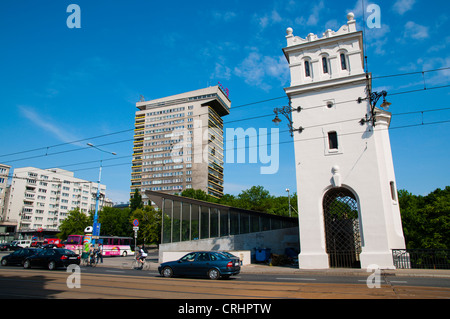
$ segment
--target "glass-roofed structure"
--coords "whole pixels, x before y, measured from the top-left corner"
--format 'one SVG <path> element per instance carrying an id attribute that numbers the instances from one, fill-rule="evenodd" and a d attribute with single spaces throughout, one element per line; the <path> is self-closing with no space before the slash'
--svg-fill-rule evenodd
<path id="1" fill-rule="evenodd" d="M 298 219 L 257 212 L 193 199 L 154 191 L 144 191 L 148 198 L 152 201 L 161 209 L 162 215 L 162 227 L 161 242 L 164 244 L 180 242 L 247 234 L 289 228 L 298 227 Z"/>

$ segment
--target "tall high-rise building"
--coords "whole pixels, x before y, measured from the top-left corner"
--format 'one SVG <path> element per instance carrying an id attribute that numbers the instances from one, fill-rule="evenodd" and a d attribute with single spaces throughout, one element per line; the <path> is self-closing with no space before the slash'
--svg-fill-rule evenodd
<path id="1" fill-rule="evenodd" d="M 160 191 L 172 194 L 181 192 L 186 189 L 200 189 L 212 196 L 220 198 L 223 194 L 223 169 L 224 159 L 223 124 L 222 117 L 229 114 L 231 102 L 228 96 L 228 92 L 220 86 L 215 86 L 154 100 L 137 102 L 135 120 L 134 151 L 133 155 L 131 179 L 131 195 L 137 190 L 143 193 L 145 190 Z"/>

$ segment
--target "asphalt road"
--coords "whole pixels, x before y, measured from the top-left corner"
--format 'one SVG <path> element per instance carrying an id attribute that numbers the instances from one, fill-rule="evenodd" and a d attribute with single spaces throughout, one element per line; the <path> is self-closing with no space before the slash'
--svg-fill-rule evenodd
<path id="1" fill-rule="evenodd" d="M 232 276 L 229 281 L 269 282 L 294 283 L 341 284 L 352 284 L 367 285 L 367 279 L 370 274 L 368 272 L 366 276 L 344 276 L 320 275 L 316 274 L 308 275 L 304 274 L 300 275 L 294 274 L 274 274 L 270 273 L 262 274 L 242 273 L 236 276 Z M 404 277 L 380 276 L 379 281 L 380 285 L 402 286 L 410 286 L 444 288 L 450 289 L 450 278 L 422 277 Z M 82 273 L 97 274 L 111 274 L 131 276 L 161 277 L 159 273 L 155 270 L 146 270 L 122 269 L 106 267 L 97 267 L 95 268 L 87 267 L 82 269 Z M 198 280 L 208 280 L 203 278 L 195 278 Z"/>
<path id="2" fill-rule="evenodd" d="M 168 299 L 258 299 L 262 298 L 275 299 L 408 299 L 422 298 L 441 299 L 450 299 L 450 280 L 441 278 L 418 278 L 408 277 L 396 278 L 382 277 L 378 288 L 368 288 L 366 278 L 361 276 L 319 276 L 315 275 L 307 276 L 271 274 L 242 274 L 227 280 L 212 281 L 208 279 L 194 278 L 163 278 L 154 270 L 145 270 L 121 269 L 105 267 L 89 268 L 80 268 L 79 278 L 75 279 L 72 272 L 68 272 L 63 268 L 53 271 L 42 269 L 25 269 L 21 267 L 8 266 L 0 268 L 0 298 L 24 299 L 48 299 L 59 298 L 84 299 L 95 298 L 114 299 L 133 298 Z"/>
<path id="3" fill-rule="evenodd" d="M 213 281 L 202 278 L 162 278 L 155 268 L 156 264 L 145 270 L 135 270 L 128 266 L 133 257 L 114 257 L 109 260 L 105 259 L 105 264 L 95 268 L 81 266 L 79 276 L 80 288 L 69 288 L 68 279 L 72 274 L 72 282 L 76 282 L 72 273 L 63 268 L 52 271 L 44 269 L 24 269 L 19 266 L 0 266 L 0 298 L 26 299 L 80 298 L 84 299 L 93 298 L 118 299 L 126 298 L 201 299 L 277 298 L 282 299 L 294 298 L 319 299 L 371 299 L 375 298 L 388 299 L 412 299 L 419 298 L 450 299 L 450 278 L 403 276 L 399 277 L 386 275 L 379 276 L 379 282 L 370 282 L 375 288 L 369 288 L 367 280 L 370 273 L 363 273 L 359 275 L 335 275 L 315 273 L 249 273 L 243 272 L 226 280 Z M 150 255 L 149 260 L 156 259 L 157 255 Z M 8 253 L 0 251 L 0 257 Z"/>

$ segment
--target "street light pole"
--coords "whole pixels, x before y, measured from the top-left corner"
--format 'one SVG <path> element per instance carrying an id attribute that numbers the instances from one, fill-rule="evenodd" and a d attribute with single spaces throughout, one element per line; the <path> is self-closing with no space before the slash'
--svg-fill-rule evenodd
<path id="1" fill-rule="evenodd" d="M 91 241 L 94 246 L 96 242 L 96 240 L 100 234 L 100 225 L 98 222 L 98 211 L 99 207 L 100 191 L 101 176 L 102 170 L 102 161 L 100 161 L 99 173 L 97 190 L 96 199 L 96 203 L 94 217 L 93 226 L 92 241 Z M 110 154 L 114 155 L 118 155 L 116 153 L 112 152 L 105 151 L 97 147 L 91 143 L 87 143 L 88 146 L 95 148 L 100 151 Z"/>
<path id="2" fill-rule="evenodd" d="M 289 188 L 286 188 L 286 192 L 288 192 L 288 198 L 289 212 L 289 217 L 291 217 L 291 212 L 290 197 Z"/>

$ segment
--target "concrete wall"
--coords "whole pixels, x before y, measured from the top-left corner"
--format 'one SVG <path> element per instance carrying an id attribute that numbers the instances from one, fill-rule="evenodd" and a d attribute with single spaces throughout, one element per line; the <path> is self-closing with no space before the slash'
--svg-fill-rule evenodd
<path id="1" fill-rule="evenodd" d="M 291 247 L 299 250 L 299 231 L 297 227 L 282 229 L 245 234 L 205 239 L 164 244 L 159 245 L 159 263 L 169 260 L 165 258 L 174 258 L 171 260 L 175 260 L 192 251 L 211 250 L 229 251 L 239 257 L 243 253 L 243 264 L 249 263 L 248 259 L 248 253 L 243 251 L 249 251 L 252 255 L 255 251 L 255 248 L 270 248 L 272 253 L 277 254 L 285 254 L 285 248 Z M 177 255 L 169 254 L 165 254 L 168 252 L 177 252 Z"/>

